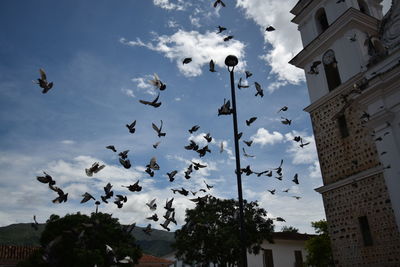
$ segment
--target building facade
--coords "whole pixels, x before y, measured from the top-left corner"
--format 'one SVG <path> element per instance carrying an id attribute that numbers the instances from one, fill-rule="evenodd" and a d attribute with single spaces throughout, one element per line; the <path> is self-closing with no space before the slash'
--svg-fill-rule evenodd
<path id="1" fill-rule="evenodd" d="M 290 63 L 305 70 L 311 104 L 305 110 L 310 113 L 324 186 L 316 189 L 322 195 L 331 238 L 335 266 L 400 266 L 400 193 L 400 104 L 400 0 L 394 0 L 388 13 L 383 18 L 381 0 L 300 0 L 290 12 L 295 15 L 292 21 L 298 25 L 304 47 L 302 51 L 293 58 Z"/>

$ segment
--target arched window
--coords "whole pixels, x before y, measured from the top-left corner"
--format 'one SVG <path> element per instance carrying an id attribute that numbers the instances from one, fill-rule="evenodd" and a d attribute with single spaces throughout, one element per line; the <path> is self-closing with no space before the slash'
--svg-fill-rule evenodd
<path id="1" fill-rule="evenodd" d="M 370 15 L 370 13 L 368 7 L 368 6 L 364 0 L 358 0 L 357 3 L 358 1 L 359 8 L 361 12 L 365 14 Z"/>
<path id="2" fill-rule="evenodd" d="M 337 60 L 336 62 L 335 54 L 333 50 L 328 50 L 323 56 L 323 60 L 324 68 L 328 85 L 329 91 L 331 91 L 337 87 L 341 84 L 341 81 L 338 69 Z"/>
<path id="3" fill-rule="evenodd" d="M 329 26 L 329 25 L 326 14 L 324 8 L 320 8 L 316 13 L 315 18 L 317 26 L 318 31 L 318 35 L 319 34 L 325 31 Z"/>

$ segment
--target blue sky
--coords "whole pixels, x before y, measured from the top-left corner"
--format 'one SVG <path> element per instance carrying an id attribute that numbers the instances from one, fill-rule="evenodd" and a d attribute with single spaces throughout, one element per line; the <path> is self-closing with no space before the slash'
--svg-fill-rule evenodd
<path id="1" fill-rule="evenodd" d="M 277 167 L 283 158 L 283 181 L 268 177 L 243 176 L 244 199 L 258 200 L 272 218 L 279 216 L 286 219 L 286 223 L 276 223 L 276 231 L 284 225 L 297 227 L 302 232 L 313 232 L 309 222 L 324 218 L 322 199 L 313 189 L 322 185 L 309 116 L 303 110 L 309 103 L 303 72 L 286 63 L 301 50 L 300 37 L 289 11 L 297 1 L 225 0 L 226 8 L 212 8 L 212 1 L 155 0 L 85 1 L 76 0 L 62 1 L 39 0 L 35 1 L 0 1 L 0 172 L 0 225 L 31 221 L 35 213 L 39 222 L 43 222 L 53 213 L 61 215 L 78 211 L 89 213 L 94 210 L 94 202 L 79 204 L 82 193 L 89 192 L 99 199 L 107 182 L 112 182 L 114 191 L 128 196 L 128 201 L 121 210 L 113 204 L 101 205 L 99 210 L 112 213 L 124 223 L 136 222 L 143 226 L 150 222 L 144 218 L 153 214 L 144 204 L 154 197 L 161 208 L 168 198 L 174 197 L 178 227 L 183 223 L 185 209 L 195 207 L 186 197 L 174 195 L 170 189 L 183 187 L 194 191 L 204 187 L 204 180 L 215 187 L 208 193 L 221 198 L 237 198 L 234 154 L 232 117 L 216 115 L 225 98 L 230 100 L 229 73 L 223 64 L 227 54 L 234 54 L 241 60 L 235 72 L 236 83 L 247 69 L 254 74 L 248 80 L 250 87 L 237 91 L 239 131 L 243 132 L 242 140 L 255 140 L 251 148 L 240 143 L 253 158 L 241 158 L 242 168 L 249 164 L 254 170 L 259 171 Z M 57 205 L 50 202 L 57 195 L 34 178 L 44 171 L 48 172 L 63 190 L 69 193 L 69 202 Z M 161 106 L 157 109 L 139 104 L 139 99 L 152 100 L 158 92 L 148 82 L 156 72 L 168 88 L 160 94 Z M 195 152 L 183 149 L 192 138 L 204 146 L 206 141 L 202 136 L 209 132 L 215 140 L 209 145 L 213 152 L 200 159 Z M 117 155 L 104 147 L 113 144 L 119 151 L 130 149 L 129 156 L 133 166 L 128 171 L 119 164 Z M 39 77 L 39 68 L 43 68 L 55 86 L 45 95 L 33 81 Z M 183 173 L 192 160 L 209 166 L 205 169 L 194 172 L 190 180 L 185 180 Z M 156 157 L 160 169 L 152 179 L 143 171 L 152 157 Z M 84 170 L 97 161 L 107 166 L 92 177 L 87 177 Z M 120 186 L 134 183 L 139 179 L 143 189 L 140 193 L 131 193 Z M 159 139 L 150 124 L 159 124 L 162 119 L 167 136 Z M 312 143 L 302 149 L 292 140 L 295 134 Z M 254 81 L 260 83 L 266 92 L 263 98 L 255 97 Z M 137 119 L 136 133 L 132 135 L 124 125 Z M 175 169 L 179 172 L 174 183 L 169 183 L 166 173 Z M 212 59 L 216 62 L 217 73 L 208 72 L 208 62 Z M 280 121 L 281 115 L 293 120 L 292 126 L 283 125 Z M 196 123 L 201 128 L 191 136 L 187 131 Z M 255 116 L 259 118 L 250 126 L 246 126 L 245 120 Z M 218 24 L 229 29 L 224 33 L 216 34 Z M 301 183 L 297 186 L 291 181 L 297 172 Z M 263 29 L 271 24 L 278 30 L 267 33 Z M 184 57 L 192 57 L 193 61 L 186 65 L 181 64 Z M 284 104 L 290 108 L 284 113 L 276 113 Z M 234 35 L 233 39 L 227 43 L 222 40 L 226 35 Z M 219 153 L 220 142 L 225 143 L 226 151 Z M 158 141 L 162 141 L 156 150 L 151 145 Z M 277 193 L 273 196 L 267 191 L 275 188 Z M 164 210 L 158 207 L 157 214 L 161 217 Z M 151 223 L 154 227 L 161 229 L 158 223 Z M 290 189 L 289 193 L 280 192 L 286 188 Z M 302 196 L 299 201 L 291 196 Z"/>

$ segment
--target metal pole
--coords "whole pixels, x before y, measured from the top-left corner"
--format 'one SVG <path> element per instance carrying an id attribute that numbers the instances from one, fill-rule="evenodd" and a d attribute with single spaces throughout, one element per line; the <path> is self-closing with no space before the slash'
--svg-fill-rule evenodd
<path id="1" fill-rule="evenodd" d="M 242 188 L 241 175 L 239 147 L 238 132 L 237 119 L 236 100 L 235 96 L 234 73 L 234 67 L 237 63 L 237 58 L 232 56 L 228 56 L 225 61 L 228 66 L 228 71 L 230 72 L 231 92 L 233 115 L 234 138 L 235 148 L 236 166 L 237 184 L 238 188 L 239 208 L 240 232 L 241 254 L 241 260 L 238 266 L 247 267 L 247 255 L 245 241 L 244 217 L 243 206 Z M 229 63 L 229 59 L 232 61 L 233 59 L 233 63 Z M 236 58 L 236 64 L 234 63 Z M 230 57 L 234 57 L 234 58 L 228 58 Z"/>

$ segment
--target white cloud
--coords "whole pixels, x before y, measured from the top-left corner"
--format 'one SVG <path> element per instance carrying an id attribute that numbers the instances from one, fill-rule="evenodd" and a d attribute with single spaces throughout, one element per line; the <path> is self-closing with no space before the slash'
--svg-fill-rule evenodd
<path id="1" fill-rule="evenodd" d="M 291 8 L 296 4 L 297 0 L 290 0 L 286 1 L 276 0 L 237 0 L 236 6 L 243 9 L 247 18 L 256 22 L 260 27 L 260 29 L 264 36 L 264 41 L 273 47 L 262 57 L 272 69 L 271 74 L 275 75 L 279 82 L 288 82 L 293 84 L 297 84 L 305 79 L 303 70 L 296 68 L 288 63 L 302 48 L 300 33 L 297 29 L 297 25 L 290 22 L 292 16 L 290 13 Z M 266 33 L 265 28 L 272 24 L 276 29 L 276 31 Z M 280 86 L 285 85 L 285 83 L 276 83 L 268 90 L 274 90 Z"/>
<path id="2" fill-rule="evenodd" d="M 285 134 L 286 140 L 288 142 L 290 142 L 290 147 L 286 150 L 292 158 L 292 164 L 314 164 L 318 160 L 317 151 L 315 146 L 314 135 L 308 136 L 304 133 L 293 131 L 293 132 Z M 311 143 L 301 148 L 300 146 L 300 142 L 296 142 L 292 139 L 296 136 L 301 136 L 303 143 Z"/>
<path id="3" fill-rule="evenodd" d="M 138 39 L 135 41 L 128 41 L 121 37 L 120 42 L 126 45 L 135 46 L 142 46 L 154 51 L 162 53 L 166 58 L 175 61 L 180 72 L 187 77 L 194 77 L 202 74 L 202 67 L 209 64 L 210 60 L 213 59 L 217 67 L 226 68 L 224 63 L 226 56 L 233 54 L 238 57 L 239 61 L 237 68 L 239 70 L 243 70 L 246 65 L 246 61 L 244 60 L 245 52 L 244 53 L 245 44 L 239 41 L 234 39 L 227 42 L 224 42 L 222 37 L 215 32 L 207 32 L 203 34 L 197 31 L 189 31 L 179 30 L 171 36 L 164 35 L 160 36 L 155 36 L 154 42 L 145 43 Z M 182 64 L 182 60 L 187 57 L 193 58 L 189 64 Z"/>
<path id="4" fill-rule="evenodd" d="M 168 27 L 171 28 L 178 28 L 180 25 L 174 20 L 169 20 L 167 23 Z"/>
<path id="5" fill-rule="evenodd" d="M 311 166 L 310 165 L 308 169 L 310 173 L 310 178 L 321 179 L 322 176 L 320 168 L 320 164 L 319 161 L 315 161 Z"/>
<path id="6" fill-rule="evenodd" d="M 198 28 L 201 27 L 200 20 L 198 17 L 195 17 L 191 15 L 190 14 L 189 18 L 192 25 Z"/>
<path id="7" fill-rule="evenodd" d="M 176 10 L 181 11 L 187 9 L 185 8 L 191 4 L 187 2 L 185 2 L 182 0 L 173 1 L 171 0 L 153 0 L 154 5 L 167 10 Z"/>
<path id="8" fill-rule="evenodd" d="M 139 77 L 131 79 L 132 81 L 132 82 L 136 83 L 137 88 L 141 89 L 146 93 L 153 96 L 157 94 L 155 88 L 148 82 L 154 77 L 150 75 L 147 75 L 143 77 Z"/>
<path id="9" fill-rule="evenodd" d="M 61 143 L 63 144 L 70 145 L 75 144 L 75 141 L 71 140 L 62 140 Z"/>
<path id="10" fill-rule="evenodd" d="M 251 141 L 252 139 L 255 144 L 260 144 L 261 146 L 262 147 L 268 144 L 274 145 L 273 144 L 283 141 L 283 135 L 280 133 L 276 131 L 275 131 L 271 133 L 266 129 L 264 128 L 259 128 L 256 134 L 250 137 Z"/>
<path id="11" fill-rule="evenodd" d="M 128 96 L 134 98 L 136 97 L 134 94 L 133 90 L 130 89 L 122 88 L 121 91 Z"/>

